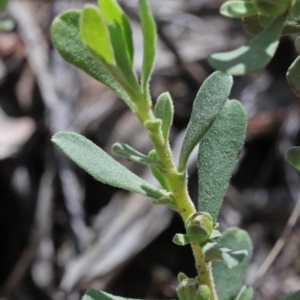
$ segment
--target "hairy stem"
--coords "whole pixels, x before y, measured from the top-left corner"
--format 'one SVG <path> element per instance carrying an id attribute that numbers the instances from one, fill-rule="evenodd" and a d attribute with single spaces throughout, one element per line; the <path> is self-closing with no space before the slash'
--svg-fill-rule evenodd
<path id="1" fill-rule="evenodd" d="M 185 172 L 183 173 L 179 172 L 175 164 L 169 141 L 164 139 L 163 137 L 159 120 L 154 116 L 148 101 L 140 101 L 137 106 L 137 116 L 147 130 L 153 146 L 157 154 L 158 159 L 162 164 L 165 171 L 162 173 L 168 183 L 169 189 L 175 202 L 176 209 L 181 216 L 184 222 L 185 222 L 190 215 L 196 212 L 195 206 L 190 198 L 187 187 L 187 176 Z M 198 276 L 197 277 L 200 284 L 206 284 L 210 289 L 212 294 L 210 300 L 217 300 L 217 297 L 211 271 L 211 264 L 205 262 L 201 245 L 191 244 L 192 251 L 194 256 Z"/>

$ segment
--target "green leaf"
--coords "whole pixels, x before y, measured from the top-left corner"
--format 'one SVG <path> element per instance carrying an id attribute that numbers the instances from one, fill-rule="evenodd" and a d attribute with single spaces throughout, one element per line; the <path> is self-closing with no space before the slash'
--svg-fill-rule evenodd
<path id="1" fill-rule="evenodd" d="M 139 0 L 139 4 L 141 21 L 143 37 L 143 61 L 141 81 L 141 85 L 144 93 L 148 91 L 148 85 L 155 57 L 156 47 L 156 26 L 155 21 L 151 12 L 148 0 Z"/>
<path id="2" fill-rule="evenodd" d="M 127 17 L 119 5 L 116 0 L 98 0 L 100 8 L 104 15 L 109 27 L 117 26 L 120 30 L 121 36 L 124 43 L 126 55 L 131 66 L 133 65 L 133 60 L 134 50 L 132 36 L 132 32 L 130 23 Z"/>
<path id="3" fill-rule="evenodd" d="M 297 96 L 300 97 L 300 57 L 299 55 L 289 68 L 287 72 L 287 80 L 289 84 Z"/>
<path id="4" fill-rule="evenodd" d="M 175 236 L 174 236 L 172 241 L 177 245 L 182 246 L 184 246 L 191 242 L 190 241 L 187 235 L 183 234 L 181 234 L 177 233 L 179 234 L 175 234 Z"/>
<path id="5" fill-rule="evenodd" d="M 253 15 L 258 12 L 256 8 L 252 2 L 244 1 L 228 1 L 224 3 L 223 4 L 220 9 L 220 14 L 221 14 L 227 17 L 238 18 L 247 17 Z"/>
<path id="6" fill-rule="evenodd" d="M 293 294 L 279 300 L 299 300 L 300 298 L 300 290 L 294 293 Z"/>
<path id="7" fill-rule="evenodd" d="M 7 7 L 9 0 L 0 0 L 0 11 L 4 11 Z"/>
<path id="8" fill-rule="evenodd" d="M 203 248 L 203 250 L 205 257 L 205 262 L 209 262 L 217 260 L 222 260 L 227 266 L 230 269 L 237 267 L 244 259 L 248 254 L 248 250 L 243 250 L 233 251 L 230 249 L 223 247 L 219 247 L 218 243 L 216 242 L 212 242 L 214 243 L 210 243 L 206 244 Z"/>
<path id="9" fill-rule="evenodd" d="M 149 157 L 139 152 L 133 148 L 125 144 L 119 143 L 115 143 L 112 147 L 113 152 L 131 161 L 147 165 L 152 165 L 161 168 L 162 164 L 158 161 L 155 159 Z"/>
<path id="10" fill-rule="evenodd" d="M 246 45 L 232 51 L 221 53 L 217 53 L 210 56 L 208 60 L 209 64 L 214 68 L 228 73 L 234 75 L 242 75 L 259 70 L 266 66 L 274 55 L 278 45 L 283 26 L 287 16 L 287 14 L 283 14 L 275 19 L 275 20 L 251 41 Z"/>
<path id="11" fill-rule="evenodd" d="M 246 285 L 244 286 L 243 286 L 238 295 L 236 298 L 236 300 L 251 300 L 253 294 L 253 290 L 252 287 Z"/>
<path id="12" fill-rule="evenodd" d="M 295 18 L 299 18 L 300 14 L 300 1 L 298 0 L 294 0 L 294 2 L 293 0 L 290 8 L 290 12 L 291 16 Z"/>
<path id="13" fill-rule="evenodd" d="M 87 290 L 82 299 L 83 300 L 132 300 L 132 299 L 120 297 L 121 296 L 116 296 L 105 292 L 93 289 L 88 289 L 90 290 Z"/>
<path id="14" fill-rule="evenodd" d="M 52 38 L 54 45 L 62 57 L 68 62 L 81 69 L 91 76 L 109 87 L 113 90 L 126 102 L 128 106 L 132 108 L 133 105 L 128 95 L 120 84 L 92 57 L 88 49 L 84 45 L 81 39 L 79 26 L 81 11 L 77 10 L 68 10 L 56 18 L 52 24 Z"/>
<path id="15" fill-rule="evenodd" d="M 268 16 L 278 16 L 286 12 L 288 9 L 290 5 L 290 0 L 252 0 L 252 1 L 257 8 L 260 13 L 260 14 Z"/>
<path id="16" fill-rule="evenodd" d="M 122 72 L 124 78 L 134 90 L 139 91 L 139 86 L 136 77 L 132 68 L 133 60 L 133 51 L 132 34 L 130 25 L 129 21 L 118 4 L 115 0 L 99 0 L 99 6 L 105 17 L 111 40 L 114 52 L 117 65 Z"/>
<path id="17" fill-rule="evenodd" d="M 78 134 L 70 132 L 59 132 L 53 136 L 52 141 L 72 160 L 80 167 L 90 174 L 97 180 L 106 184 L 150 197 L 155 199 L 166 198 L 167 196 L 166 192 L 161 190 L 149 184 L 145 181 L 131 172 L 111 157 L 100 148 L 84 137 Z"/>
<path id="18" fill-rule="evenodd" d="M 238 155 L 244 143 L 246 128 L 246 115 L 243 107 L 237 100 L 227 100 L 225 104 L 210 130 L 203 139 L 200 145 L 198 156 L 198 178 L 199 182 L 198 189 L 198 210 L 205 211 L 210 213 L 214 221 L 216 221 L 229 180 L 236 165 L 238 160 Z"/>
<path id="19" fill-rule="evenodd" d="M 235 298 L 239 291 L 241 287 L 246 269 L 249 263 L 250 259 L 252 255 L 252 247 L 251 240 L 248 234 L 243 230 L 236 228 L 230 228 L 225 231 L 219 239 L 218 243 L 220 247 L 230 248 L 234 251 L 238 251 L 242 249 L 248 251 L 248 254 L 240 264 L 240 265 L 233 269 L 228 269 L 227 265 L 222 261 L 216 261 L 212 262 L 212 270 L 216 289 L 218 297 L 218 300 L 230 300 Z"/>
<path id="20" fill-rule="evenodd" d="M 284 27 L 282 31 L 282 35 L 286 35 L 296 33 L 300 33 L 300 13 L 297 18 L 290 15 L 287 19 L 285 23 Z"/>
<path id="21" fill-rule="evenodd" d="M 96 7 L 92 5 L 85 5 L 81 15 L 80 26 L 80 31 L 83 42 L 85 45 L 97 58 L 100 57 L 106 64 L 114 66 L 116 65 L 115 59 L 110 38 L 107 26 L 102 15 L 100 10 Z"/>
<path id="22" fill-rule="evenodd" d="M 152 165 L 152 166 L 150 165 L 149 167 L 152 174 L 161 185 L 164 189 L 168 191 L 169 189 L 168 183 L 167 181 L 159 169 Z M 155 150 L 151 150 L 149 154 L 149 157 L 155 160 L 158 160 L 157 154 Z"/>
<path id="23" fill-rule="evenodd" d="M 256 14 L 255 15 L 243 18 L 243 23 L 242 23 L 245 30 L 248 34 L 255 36 L 257 35 L 264 30 L 264 27 L 260 24 L 259 20 L 259 16 L 260 15 Z"/>
<path id="24" fill-rule="evenodd" d="M 182 282 L 183 280 L 188 279 L 188 277 L 185 273 L 181 272 L 177 275 L 178 281 L 178 282 Z"/>
<path id="25" fill-rule="evenodd" d="M 293 146 L 295 147 L 291 147 L 286 153 L 285 157 L 288 162 L 299 171 L 300 171 L 300 146 Z"/>
<path id="26" fill-rule="evenodd" d="M 172 100 L 170 95 L 168 92 L 160 95 L 157 100 L 155 107 L 155 114 L 156 118 L 158 118 L 162 120 L 162 127 L 161 127 L 164 138 L 166 142 L 168 139 L 170 128 L 173 122 L 174 108 Z"/>
<path id="27" fill-rule="evenodd" d="M 205 80 L 198 93 L 194 102 L 190 120 L 187 129 L 181 149 L 178 168 L 181 173 L 185 170 L 188 158 L 193 149 L 203 137 L 212 125 L 228 97 L 233 83 L 232 77 L 219 71 L 216 71 Z"/>

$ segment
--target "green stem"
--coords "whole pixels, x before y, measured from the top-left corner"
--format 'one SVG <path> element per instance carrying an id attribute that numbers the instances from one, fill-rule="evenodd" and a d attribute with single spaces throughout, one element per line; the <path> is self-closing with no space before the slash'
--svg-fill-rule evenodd
<path id="1" fill-rule="evenodd" d="M 201 284 L 206 284 L 210 289 L 212 294 L 210 300 L 217 300 L 218 298 L 215 289 L 213 280 L 211 267 L 211 263 L 206 263 L 204 259 L 204 255 L 201 246 L 196 244 L 191 244 L 192 249 L 196 264 L 197 273 L 198 275 L 198 279 Z"/>
<path id="2" fill-rule="evenodd" d="M 169 141 L 164 139 L 161 129 L 161 120 L 156 119 L 151 109 L 151 102 L 147 101 L 135 101 L 137 108 L 136 114 L 140 121 L 146 128 L 154 148 L 157 154 L 158 159 L 164 167 L 163 175 L 166 179 L 176 205 L 176 209 L 181 216 L 184 222 L 185 222 L 190 215 L 196 212 L 195 206 L 194 205 L 190 198 L 187 187 L 187 178 L 186 173 L 179 172 L 175 164 Z M 210 300 L 218 300 L 214 286 L 213 279 L 211 272 L 211 264 L 205 262 L 201 245 L 191 244 L 192 251 L 194 256 L 198 275 L 197 277 L 200 284 L 207 284 L 212 293 Z"/>

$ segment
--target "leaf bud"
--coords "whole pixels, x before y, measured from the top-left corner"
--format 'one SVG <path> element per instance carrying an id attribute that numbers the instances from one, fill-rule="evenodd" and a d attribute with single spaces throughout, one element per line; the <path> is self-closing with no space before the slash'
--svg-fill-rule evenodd
<path id="1" fill-rule="evenodd" d="M 277 16 L 283 14 L 289 8 L 291 1 L 289 0 L 253 0 L 253 2 L 259 12 L 264 15 L 269 16 Z"/>
<path id="2" fill-rule="evenodd" d="M 213 222 L 212 218 L 210 214 L 205 212 L 198 212 L 189 216 L 185 224 L 187 235 L 191 243 L 201 244 L 205 242 L 209 239 L 211 234 L 213 230 Z"/>
<path id="3" fill-rule="evenodd" d="M 188 278 L 181 281 L 176 290 L 179 300 L 209 300 L 211 296 L 211 292 L 208 286 L 203 284 L 199 284 L 196 279 Z"/>

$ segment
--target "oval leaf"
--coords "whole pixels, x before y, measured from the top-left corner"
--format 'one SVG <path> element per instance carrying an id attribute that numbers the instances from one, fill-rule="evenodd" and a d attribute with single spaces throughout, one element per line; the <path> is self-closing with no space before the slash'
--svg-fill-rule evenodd
<path id="1" fill-rule="evenodd" d="M 238 1 L 227 1 L 221 6 L 220 10 L 220 14 L 221 14 L 227 17 L 238 18 L 247 17 L 253 15 L 257 13 L 257 9 L 256 8 L 252 2 Z"/>
<path id="2" fill-rule="evenodd" d="M 209 212 L 216 222 L 218 214 L 230 178 L 238 160 L 238 155 L 244 143 L 246 128 L 246 117 L 245 112 L 241 104 L 235 100 L 227 101 L 210 130 L 203 139 L 200 145 L 198 156 L 198 171 L 199 189 L 198 210 Z"/>
<path id="3" fill-rule="evenodd" d="M 287 72 L 287 79 L 289 84 L 297 96 L 300 97 L 300 57 L 299 55 L 289 68 Z"/>
<path id="4" fill-rule="evenodd" d="M 68 10 L 56 18 L 52 24 L 51 32 L 54 45 L 62 57 L 68 62 L 74 65 L 84 71 L 91 76 L 109 87 L 113 90 L 126 102 L 128 106 L 132 107 L 131 101 L 128 95 L 116 80 L 109 74 L 102 67 L 91 55 L 88 49 L 84 45 L 81 38 L 79 27 L 81 11 L 77 10 Z"/>
<path id="5" fill-rule="evenodd" d="M 158 118 L 162 120 L 162 125 L 161 127 L 164 138 L 167 142 L 168 139 L 170 128 L 173 122 L 174 108 L 172 100 L 170 95 L 168 92 L 160 95 L 157 100 L 155 107 L 155 114 L 156 118 Z"/>
<path id="6" fill-rule="evenodd" d="M 242 75 L 259 70 L 266 66 L 274 55 L 278 45 L 280 36 L 287 16 L 287 14 L 283 14 L 278 17 L 267 27 L 251 41 L 246 45 L 232 51 L 221 53 L 217 53 L 210 56 L 208 60 L 209 64 L 214 68 L 233 75 Z"/>
<path id="7" fill-rule="evenodd" d="M 136 77 L 132 68 L 133 60 L 133 48 L 131 27 L 128 19 L 118 4 L 115 0 L 99 0 L 99 6 L 105 17 L 111 40 L 114 52 L 117 65 L 122 72 L 124 78 L 134 90 L 139 90 L 139 86 Z"/>
<path id="8" fill-rule="evenodd" d="M 300 171 L 300 147 L 298 146 L 293 146 L 295 147 L 291 147 L 286 153 L 285 157 L 288 162 L 299 171 Z"/>
<path id="9" fill-rule="evenodd" d="M 80 26 L 80 31 L 82 39 L 87 48 L 92 51 L 92 53 L 100 57 L 106 64 L 111 65 L 115 65 L 115 59 L 108 30 L 107 26 L 101 13 L 99 9 L 92 5 L 85 5 L 81 15 Z"/>
<path id="10" fill-rule="evenodd" d="M 229 95 L 233 82 L 232 77 L 219 71 L 216 71 L 205 80 L 198 93 L 194 102 L 190 120 L 186 132 L 180 154 L 178 172 L 182 172 L 185 170 L 187 161 L 190 154 L 212 125 L 227 99 Z"/>
<path id="11" fill-rule="evenodd" d="M 248 286 L 243 286 L 243 287 L 236 298 L 236 300 L 251 300 L 253 294 L 253 290 L 252 287 Z"/>
<path id="12" fill-rule="evenodd" d="M 109 27 L 115 26 L 120 29 L 121 36 L 125 46 L 125 52 L 127 56 L 129 62 L 132 67 L 133 61 L 134 49 L 133 45 L 131 25 L 127 17 L 119 5 L 116 0 L 99 0 L 99 6 L 104 15 Z"/>
<path id="13" fill-rule="evenodd" d="M 239 291 L 241 287 L 246 269 L 249 263 L 250 259 L 252 255 L 252 245 L 251 240 L 249 236 L 246 231 L 236 228 L 230 228 L 225 231 L 219 239 L 218 243 L 220 247 L 230 248 L 234 251 L 238 251 L 242 249 L 248 251 L 248 255 L 244 259 L 236 268 L 232 269 L 228 269 L 226 263 L 222 261 L 212 261 L 212 270 L 217 294 L 219 300 L 230 300 L 235 298 Z"/>
<path id="14" fill-rule="evenodd" d="M 111 157 L 99 147 L 84 137 L 78 134 L 70 132 L 59 132 L 53 136 L 52 141 L 72 160 L 80 167 L 90 174 L 97 180 L 106 184 L 150 197 L 156 199 L 162 198 L 167 196 L 165 192 L 153 186 L 131 172 Z"/>
<path id="15" fill-rule="evenodd" d="M 155 56 L 156 48 L 156 26 L 155 21 L 151 12 L 148 0 L 139 0 L 140 15 L 142 28 L 143 38 L 143 63 L 142 70 L 141 85 L 144 92 L 148 92 L 148 85 L 149 79 L 151 74 Z"/>

